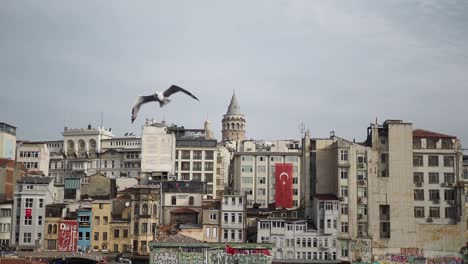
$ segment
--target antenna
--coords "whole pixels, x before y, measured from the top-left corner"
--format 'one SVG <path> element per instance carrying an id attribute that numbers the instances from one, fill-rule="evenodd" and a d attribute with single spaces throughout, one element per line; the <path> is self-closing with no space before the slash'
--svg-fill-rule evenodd
<path id="1" fill-rule="evenodd" d="M 299 125 L 299 131 L 302 135 L 305 131 L 305 127 L 303 122 L 302 121 Z"/>

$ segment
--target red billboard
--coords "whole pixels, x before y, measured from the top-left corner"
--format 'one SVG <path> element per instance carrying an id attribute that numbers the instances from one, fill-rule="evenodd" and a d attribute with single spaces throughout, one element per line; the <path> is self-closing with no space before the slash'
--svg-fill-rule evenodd
<path id="1" fill-rule="evenodd" d="M 59 251 L 66 252 L 76 252 L 77 250 L 78 234 L 78 224 L 76 220 L 64 220 L 59 222 L 59 233 L 57 250 Z"/>
<path id="2" fill-rule="evenodd" d="M 285 208 L 293 208 L 293 163 L 276 163 L 275 166 L 276 190 L 275 200 L 277 209 L 280 207 Z"/>

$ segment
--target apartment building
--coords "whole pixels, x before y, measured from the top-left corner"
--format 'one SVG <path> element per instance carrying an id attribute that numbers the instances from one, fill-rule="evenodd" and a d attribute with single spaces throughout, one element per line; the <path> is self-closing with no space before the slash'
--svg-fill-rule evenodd
<path id="1" fill-rule="evenodd" d="M 13 194 L 15 190 L 16 186 L 16 181 L 22 177 L 26 175 L 26 169 L 23 164 L 10 159 L 0 159 L 0 201 L 11 200 L 13 199 Z"/>
<path id="2" fill-rule="evenodd" d="M 287 163 L 292 164 L 292 176 L 293 208 L 298 208 L 302 205 L 304 192 L 301 165 L 301 159 L 302 153 L 298 141 L 289 140 L 289 141 L 264 142 L 246 141 L 241 142 L 240 148 L 240 152 L 235 152 L 233 162 L 233 174 L 234 192 L 237 193 L 247 194 L 247 206 L 252 208 L 255 203 L 261 208 L 266 208 L 271 204 L 275 203 L 276 195 L 276 177 L 275 172 L 276 164 L 280 164 Z"/>
<path id="3" fill-rule="evenodd" d="M 203 217 L 202 221 L 203 229 L 203 241 L 210 242 L 220 242 L 221 226 L 221 200 L 203 200 L 202 208 L 203 210 Z"/>
<path id="4" fill-rule="evenodd" d="M 458 183 L 463 176 L 461 143 L 456 137 L 420 129 L 413 129 L 412 124 L 397 120 L 387 120 L 382 125 L 374 124 L 369 127 L 367 143 L 372 149 L 373 153 L 371 159 L 378 174 L 369 181 L 369 207 L 371 211 L 369 217 L 369 231 L 372 237 L 373 253 L 377 255 L 389 253 L 399 252 L 401 248 L 419 248 L 424 250 L 425 256 L 435 256 L 458 252 L 467 240 L 461 235 L 466 229 L 466 214 L 461 199 L 462 188 Z"/>
<path id="5" fill-rule="evenodd" d="M 54 191 L 52 178 L 44 177 L 25 176 L 17 181 L 16 191 L 14 193 L 13 218 L 12 236 L 11 245 L 18 250 L 37 250 L 42 247 L 44 239 L 44 235 L 45 205 L 53 202 L 53 195 Z"/>
<path id="6" fill-rule="evenodd" d="M 337 241 L 336 236 L 322 235 L 313 226 L 310 221 L 298 219 L 273 218 L 259 219 L 257 223 L 258 227 L 257 243 L 273 243 L 272 253 L 273 259 L 279 262 L 284 261 L 294 263 L 290 261 L 303 262 L 322 261 L 327 260 L 328 263 L 340 263 L 337 260 Z"/>
<path id="7" fill-rule="evenodd" d="M 91 241 L 91 246 L 93 251 L 105 252 L 109 251 L 109 244 L 111 233 L 111 227 L 110 223 L 112 220 L 112 214 L 111 216 L 112 208 L 112 204 L 110 200 L 94 200 L 91 205 L 92 215 L 92 221 L 93 221 L 91 233 L 93 237 Z"/>
<path id="8" fill-rule="evenodd" d="M 162 183 L 162 197 L 163 213 L 161 222 L 163 225 L 182 224 L 193 224 L 197 225 L 202 224 L 202 210 L 203 190 L 206 188 L 204 183 L 196 181 L 171 181 Z"/>
<path id="9" fill-rule="evenodd" d="M 99 172 L 104 175 L 110 178 L 127 177 L 131 177 L 135 178 L 140 176 L 141 164 L 141 139 L 134 136 L 127 136 L 125 137 L 120 137 L 102 140 L 102 154 L 99 161 Z"/>
<path id="10" fill-rule="evenodd" d="M 13 201 L 11 200 L 9 201 L 0 201 L 0 248 L 5 247 L 5 248 L 9 248 L 10 244 L 12 225 L 12 221 Z"/>
<path id="11" fill-rule="evenodd" d="M 17 154 L 16 158 L 17 162 L 21 162 L 27 170 L 29 174 L 35 173 L 47 176 L 49 175 L 49 171 L 50 155 L 49 150 L 46 143 L 40 142 L 23 142 L 17 142 Z"/>
<path id="12" fill-rule="evenodd" d="M 42 249 L 46 251 L 57 251 L 58 249 L 59 232 L 60 222 L 65 217 L 66 205 L 64 204 L 50 204 L 46 206 L 46 210 L 44 230 L 44 244 Z"/>
<path id="13" fill-rule="evenodd" d="M 246 238 L 246 232 L 245 232 L 247 224 L 246 221 L 246 208 L 247 208 L 245 195 L 221 195 L 221 211 L 220 213 L 222 218 L 221 221 L 221 242 L 245 242 Z"/>
<path id="14" fill-rule="evenodd" d="M 85 252 L 92 250 L 92 242 L 91 244 L 92 239 L 91 234 L 92 236 L 92 224 L 93 226 L 92 217 L 92 207 L 91 203 L 87 202 L 85 203 L 81 203 L 76 211 L 78 226 L 78 233 L 77 250 Z"/>

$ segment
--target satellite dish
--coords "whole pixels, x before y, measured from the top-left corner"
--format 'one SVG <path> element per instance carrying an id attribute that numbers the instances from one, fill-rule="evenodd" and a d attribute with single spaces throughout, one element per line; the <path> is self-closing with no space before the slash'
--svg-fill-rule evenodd
<path id="1" fill-rule="evenodd" d="M 130 202 L 126 202 L 125 205 L 127 207 L 131 206 L 130 205 Z"/>
<path id="2" fill-rule="evenodd" d="M 151 181 L 152 179 L 151 175 L 148 179 L 149 180 Z"/>

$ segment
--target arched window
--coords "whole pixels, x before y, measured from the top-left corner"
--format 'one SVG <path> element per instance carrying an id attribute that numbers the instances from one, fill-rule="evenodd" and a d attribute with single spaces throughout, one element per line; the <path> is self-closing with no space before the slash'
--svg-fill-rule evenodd
<path id="1" fill-rule="evenodd" d="M 70 151 L 74 151 L 74 146 L 75 148 L 74 144 L 75 145 L 73 141 L 72 140 L 68 140 L 67 144 L 69 152 Z"/>
<path id="2" fill-rule="evenodd" d="M 328 248 L 328 238 L 325 238 L 324 241 L 324 247 Z"/>
<path id="3" fill-rule="evenodd" d="M 311 238 L 308 238 L 307 241 L 307 247 L 310 247 L 308 248 L 312 247 L 311 242 L 312 241 Z"/>
<path id="4" fill-rule="evenodd" d="M 299 237 L 298 239 L 297 237 L 296 242 L 297 247 L 300 247 L 301 243 L 301 239 Z"/>
<path id="5" fill-rule="evenodd" d="M 55 223 L 53 226 L 53 234 L 57 234 L 57 226 Z"/>
<path id="6" fill-rule="evenodd" d="M 239 131 L 240 127 L 239 123 L 237 123 L 237 124 L 237 128 Z"/>
<path id="7" fill-rule="evenodd" d="M 95 150 L 96 148 L 96 141 L 94 139 L 90 139 L 89 144 L 89 149 L 91 150 Z"/>
<path id="8" fill-rule="evenodd" d="M 234 130 L 235 128 L 235 124 L 233 123 L 231 123 L 231 129 Z"/>
<path id="9" fill-rule="evenodd" d="M 137 204 L 135 204 L 134 209 L 134 215 L 139 215 L 139 205 Z"/>
<path id="10" fill-rule="evenodd" d="M 313 241 L 313 247 L 316 248 L 317 246 L 317 238 L 314 238 Z"/>
<path id="11" fill-rule="evenodd" d="M 143 204 L 142 209 L 142 215 L 148 215 L 148 205 L 147 204 Z"/>
<path id="12" fill-rule="evenodd" d="M 191 196 L 189 198 L 189 205 L 194 205 L 194 198 L 195 197 Z"/>
<path id="13" fill-rule="evenodd" d="M 50 234 L 52 233 L 52 226 L 53 225 L 49 224 L 47 229 L 47 233 Z"/>
<path id="14" fill-rule="evenodd" d="M 85 149 L 85 144 L 84 140 L 81 140 L 81 138 L 78 142 L 78 151 L 83 152 Z"/>
<path id="15" fill-rule="evenodd" d="M 306 246 L 307 241 L 306 243 L 306 238 L 303 238 L 302 241 L 302 247 L 306 247 L 307 245 Z"/>

